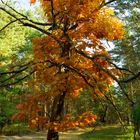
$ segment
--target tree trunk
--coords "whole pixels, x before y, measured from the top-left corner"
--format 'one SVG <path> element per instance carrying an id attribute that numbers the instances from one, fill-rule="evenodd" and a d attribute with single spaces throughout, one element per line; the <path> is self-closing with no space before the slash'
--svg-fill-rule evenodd
<path id="1" fill-rule="evenodd" d="M 103 123 L 107 122 L 106 121 L 105 117 L 106 119 L 106 116 L 108 107 L 106 105 L 105 108 L 100 117 L 100 121 Z"/>
<path id="2" fill-rule="evenodd" d="M 50 122 L 61 121 L 62 117 L 64 114 L 63 113 L 64 105 L 64 101 L 66 93 L 67 92 L 63 92 L 62 94 L 54 98 L 52 109 L 51 115 Z M 52 129 L 48 129 L 47 138 L 47 140 L 59 140 L 59 136 L 57 131 L 55 131 Z"/>
<path id="3" fill-rule="evenodd" d="M 54 130 L 49 129 L 47 135 L 47 140 L 59 140 L 59 136 L 57 131 L 56 133 Z"/>

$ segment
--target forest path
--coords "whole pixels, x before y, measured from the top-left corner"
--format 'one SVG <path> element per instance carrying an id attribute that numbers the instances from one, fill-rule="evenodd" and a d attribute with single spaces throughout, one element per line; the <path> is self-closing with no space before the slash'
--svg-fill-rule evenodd
<path id="1" fill-rule="evenodd" d="M 33 135 L 18 136 L 0 136 L 0 140 L 46 140 L 46 133 L 44 132 L 38 132 Z M 61 132 L 60 135 L 60 140 L 83 140 L 80 136 L 81 134 L 86 132 L 90 130 L 91 129 L 80 129 L 76 130 L 72 130 L 67 132 Z"/>

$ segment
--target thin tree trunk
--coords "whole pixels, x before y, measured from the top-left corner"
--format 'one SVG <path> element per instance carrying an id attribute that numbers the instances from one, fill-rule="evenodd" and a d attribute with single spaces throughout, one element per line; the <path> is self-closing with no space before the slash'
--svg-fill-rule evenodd
<path id="1" fill-rule="evenodd" d="M 107 122 L 106 121 L 105 117 L 106 117 L 108 107 L 106 106 L 108 105 L 106 105 L 104 110 L 101 116 L 100 122 L 101 121 L 103 123 Z"/>

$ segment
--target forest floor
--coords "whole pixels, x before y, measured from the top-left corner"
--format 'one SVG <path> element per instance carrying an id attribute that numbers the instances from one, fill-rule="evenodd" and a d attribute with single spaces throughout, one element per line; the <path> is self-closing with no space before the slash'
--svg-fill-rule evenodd
<path id="1" fill-rule="evenodd" d="M 117 125 L 113 126 L 110 126 L 106 125 L 108 126 L 100 126 L 93 130 L 93 128 L 77 129 L 66 132 L 63 132 L 59 133 L 60 137 L 60 140 L 133 140 L 133 130 L 131 126 L 128 126 L 127 129 L 125 129 L 122 127 Z M 46 132 L 37 132 L 29 135 L 19 136 L 0 136 L 0 140 L 46 140 Z M 136 138 L 136 140 L 140 140 L 140 136 L 137 135 Z"/>
<path id="2" fill-rule="evenodd" d="M 17 136 L 0 136 L 0 140 L 46 140 L 46 133 L 44 132 L 38 132 L 32 135 Z M 84 140 L 79 136 L 82 134 L 91 130 L 90 128 L 86 128 L 88 129 L 83 129 L 73 130 L 66 132 L 61 132 L 60 135 L 60 140 Z"/>

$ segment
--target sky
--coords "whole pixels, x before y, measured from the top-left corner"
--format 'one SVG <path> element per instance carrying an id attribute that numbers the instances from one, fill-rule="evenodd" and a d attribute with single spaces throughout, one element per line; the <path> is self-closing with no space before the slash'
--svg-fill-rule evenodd
<path id="1" fill-rule="evenodd" d="M 30 4 L 29 1 L 31 0 L 15 0 L 17 1 L 17 5 L 21 7 L 28 8 L 30 8 Z"/>
<path id="2" fill-rule="evenodd" d="M 17 6 L 21 7 L 22 8 L 29 9 L 34 7 L 34 5 L 30 5 L 30 0 L 14 0 L 17 1 Z"/>

